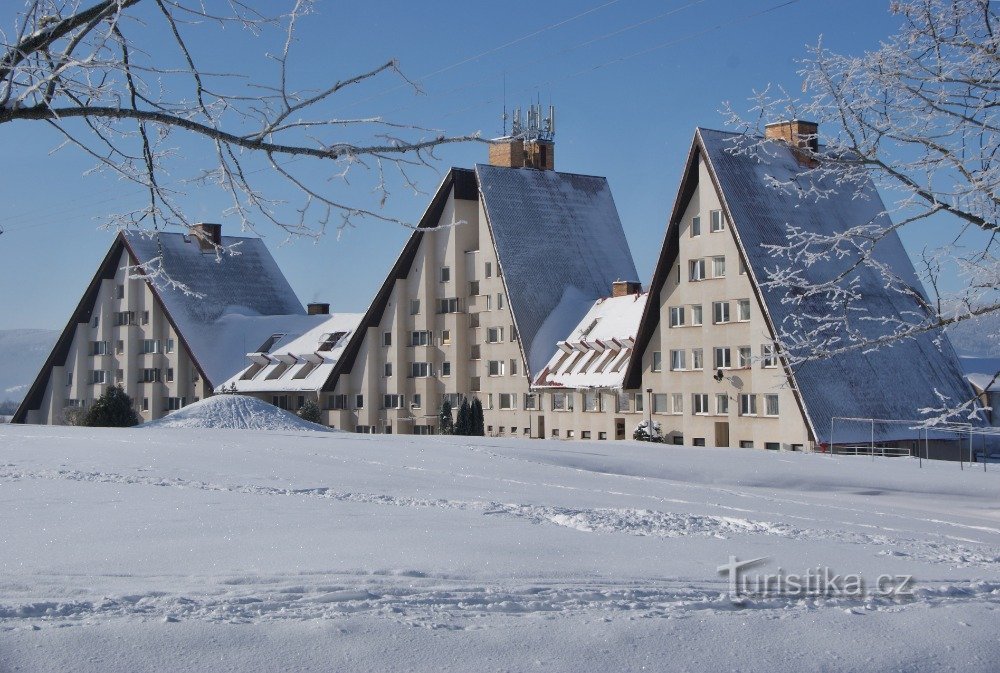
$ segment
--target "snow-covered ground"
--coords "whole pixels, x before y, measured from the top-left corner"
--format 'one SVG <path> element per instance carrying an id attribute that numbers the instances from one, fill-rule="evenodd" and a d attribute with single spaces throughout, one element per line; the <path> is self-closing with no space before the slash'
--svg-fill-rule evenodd
<path id="1" fill-rule="evenodd" d="M 330 432 L 330 428 L 301 419 L 295 414 L 252 397 L 232 394 L 225 394 L 206 398 L 171 413 L 155 421 L 148 422 L 142 425 L 142 429 L 185 428 L 189 429 L 200 428 L 226 429 L 233 430 L 308 431 Z"/>
<path id="2" fill-rule="evenodd" d="M 4 511 L 0 560 L 0 670 L 105 671 L 184 670 L 356 671 L 910 670 L 996 671 L 1000 665 L 1000 468 L 991 472 L 907 459 L 876 459 L 615 443 L 179 429 L 118 430 L 0 425 L 0 511 Z M 732 557 L 770 559 L 752 572 L 804 573 L 818 565 L 873 581 L 881 574 L 913 575 L 912 597 L 878 598 L 771 596 L 733 602 L 727 579 L 716 571 Z"/>

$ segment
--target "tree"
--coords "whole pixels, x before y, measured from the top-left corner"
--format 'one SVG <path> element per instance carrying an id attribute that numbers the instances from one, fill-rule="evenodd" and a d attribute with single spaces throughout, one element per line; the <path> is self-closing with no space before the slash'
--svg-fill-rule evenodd
<path id="1" fill-rule="evenodd" d="M 445 399 L 442 403 L 439 413 L 439 433 L 443 435 L 448 435 L 455 434 L 455 426 L 452 414 L 452 406 L 450 400 Z"/>
<path id="2" fill-rule="evenodd" d="M 460 404 L 454 429 L 454 434 L 458 435 L 467 436 L 472 434 L 472 428 L 471 407 L 467 398 L 463 397 L 461 404 Z"/>
<path id="3" fill-rule="evenodd" d="M 340 228 L 366 218 L 407 224 L 377 211 L 337 201 L 325 181 L 345 177 L 354 166 L 373 169 L 382 203 L 389 194 L 390 168 L 405 187 L 416 189 L 411 170 L 429 164 L 435 146 L 479 137 L 475 135 L 454 136 L 373 115 L 349 119 L 336 116 L 330 110 L 338 94 L 369 80 L 392 75 L 418 93 L 419 87 L 403 75 L 395 58 L 328 83 L 300 82 L 292 52 L 297 24 L 312 11 L 312 0 L 228 2 L 225 11 L 198 0 L 26 0 L 10 35 L 0 31 L 0 125 L 21 121 L 49 124 L 63 141 L 92 157 L 97 166 L 140 188 L 149 198 L 144 208 L 112 215 L 110 225 L 149 229 L 191 224 L 182 199 L 184 184 L 215 185 L 231 200 L 231 211 L 249 231 L 261 220 L 294 235 L 320 236 L 334 215 Z M 263 81 L 257 72 L 229 72 L 203 55 L 226 56 L 214 43 L 240 29 L 254 42 L 272 47 L 259 59 L 273 70 L 273 82 Z M 186 164 L 172 158 L 182 137 L 197 138 L 212 155 L 211 165 Z M 285 194 L 264 193 L 261 173 L 278 177 L 300 200 L 284 207 Z M 255 61 L 249 52 L 243 62 Z"/>
<path id="4" fill-rule="evenodd" d="M 637 426 L 633 434 L 633 439 L 639 441 L 644 441 L 658 443 L 662 443 L 664 440 L 660 423 L 654 421 L 652 425 L 652 430 L 650 430 L 650 424 L 648 420 L 643 420 Z"/>
<path id="5" fill-rule="evenodd" d="M 788 302 L 824 301 L 830 309 L 821 316 L 799 311 L 792 325 L 779 326 L 778 343 L 791 366 L 857 349 L 871 350 L 968 321 L 1000 315 L 1000 108 L 997 101 L 1000 66 L 1000 6 L 983 0 L 914 0 L 893 2 L 890 9 L 902 19 L 902 29 L 873 52 L 855 56 L 838 55 L 817 44 L 802 67 L 803 97 L 767 91 L 755 95 L 754 120 L 750 122 L 731 112 L 731 121 L 746 133 L 732 151 L 752 153 L 766 163 L 768 154 L 760 137 L 763 124 L 780 119 L 806 119 L 819 123 L 818 149 L 798 149 L 811 169 L 799 174 L 792 185 L 775 180 L 775 188 L 807 198 L 823 199 L 830 189 L 851 190 L 861 199 L 871 183 L 891 199 L 883 218 L 846 223 L 843 230 L 828 236 L 789 227 L 787 244 L 774 246 L 775 266 L 763 284 L 785 291 Z M 925 251 L 918 265 L 929 299 L 882 261 L 881 253 L 895 233 L 930 224 L 946 232 L 953 243 Z M 854 282 L 861 267 L 876 272 L 886 287 L 911 297 L 919 308 L 904 315 L 874 315 L 859 304 L 862 297 Z M 928 409 L 928 424 L 976 414 L 974 398 L 942 401 L 940 409 Z M 833 263 L 840 269 L 819 282 L 807 280 L 797 269 Z M 957 274 L 964 287 L 950 290 L 943 278 Z M 881 325 L 877 335 L 858 326 Z"/>
<path id="6" fill-rule="evenodd" d="M 114 385 L 106 389 L 87 411 L 83 417 L 80 425 L 91 427 L 131 427 L 140 423 L 141 419 L 134 407 L 132 400 L 121 385 Z"/>
<path id="7" fill-rule="evenodd" d="M 470 435 L 477 436 L 485 436 L 485 427 L 483 406 L 479 398 L 477 397 L 473 399 L 471 406 L 471 424 Z"/>
<path id="8" fill-rule="evenodd" d="M 307 399 L 304 403 L 302 407 L 298 410 L 297 415 L 302 419 L 313 423 L 322 424 L 322 413 L 318 404 L 313 399 Z"/>

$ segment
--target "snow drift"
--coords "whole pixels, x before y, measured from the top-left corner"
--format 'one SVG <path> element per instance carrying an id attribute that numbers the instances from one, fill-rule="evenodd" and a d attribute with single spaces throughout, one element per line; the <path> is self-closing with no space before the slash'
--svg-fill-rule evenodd
<path id="1" fill-rule="evenodd" d="M 252 397 L 236 395 L 219 395 L 196 402 L 161 419 L 144 424 L 142 428 L 202 428 L 260 430 L 329 431 L 327 427 L 303 420 L 294 414 Z"/>

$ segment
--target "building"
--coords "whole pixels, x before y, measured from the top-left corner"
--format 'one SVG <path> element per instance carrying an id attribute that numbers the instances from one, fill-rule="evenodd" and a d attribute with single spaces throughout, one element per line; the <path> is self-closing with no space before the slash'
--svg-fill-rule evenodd
<path id="1" fill-rule="evenodd" d="M 143 420 L 151 420 L 212 394 L 217 386 L 245 367 L 247 353 L 275 335 L 300 332 L 323 321 L 327 316 L 308 315 L 260 239 L 221 235 L 221 225 L 205 224 L 193 227 L 189 235 L 174 233 L 119 232 L 15 415 L 12 422 L 55 424 L 67 422 L 67 416 L 87 408 L 110 385 L 121 384 L 134 400 Z M 144 278 L 136 268 L 143 264 Z"/>
<path id="2" fill-rule="evenodd" d="M 624 383 L 626 388 L 649 393 L 652 416 L 676 444 L 805 450 L 831 440 L 831 429 L 837 418 L 919 420 L 922 409 L 940 406 L 939 394 L 957 402 L 973 398 L 949 341 L 943 335 L 925 334 L 869 353 L 859 349 L 791 368 L 774 346 L 778 326 L 788 326 L 793 312 L 823 316 L 829 309 L 818 297 L 796 306 L 785 302 L 785 289 L 766 286 L 767 270 L 776 264 L 768 246 L 787 244 L 789 223 L 808 233 L 831 234 L 852 225 L 887 218 L 881 199 L 871 183 L 861 199 L 850 189 L 829 182 L 817 186 L 828 191 L 823 199 L 806 198 L 772 187 L 772 180 L 788 183 L 813 179 L 798 143 L 815 142 L 816 125 L 792 120 L 767 127 L 766 157 L 731 150 L 740 135 L 697 128 L 649 290 L 649 295 Z M 890 290 L 875 272 L 864 266 L 852 272 L 864 307 L 876 316 L 925 311 L 913 294 L 926 298 L 916 272 L 894 231 L 879 244 L 876 257 L 914 290 L 910 295 Z M 906 424 L 841 423 L 835 442 L 884 442 L 914 438 Z M 811 282 L 834 276 L 854 261 L 848 258 L 798 269 Z M 884 328 L 874 321 L 860 321 L 856 328 L 875 338 Z"/>

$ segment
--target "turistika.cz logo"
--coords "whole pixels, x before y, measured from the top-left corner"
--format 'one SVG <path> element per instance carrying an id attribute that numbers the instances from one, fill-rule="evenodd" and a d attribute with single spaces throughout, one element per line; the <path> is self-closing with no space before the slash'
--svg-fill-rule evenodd
<path id="1" fill-rule="evenodd" d="M 839 597 L 864 598 L 873 596 L 884 598 L 905 598 L 912 595 L 913 578 L 909 575 L 879 575 L 873 584 L 868 583 L 861 574 L 838 574 L 823 565 L 808 569 L 805 573 L 786 573 L 780 566 L 775 574 L 750 574 L 748 569 L 766 564 L 770 557 L 763 557 L 742 561 L 731 555 L 727 563 L 717 567 L 719 575 L 728 575 L 730 595 L 734 600 L 755 597 Z"/>

